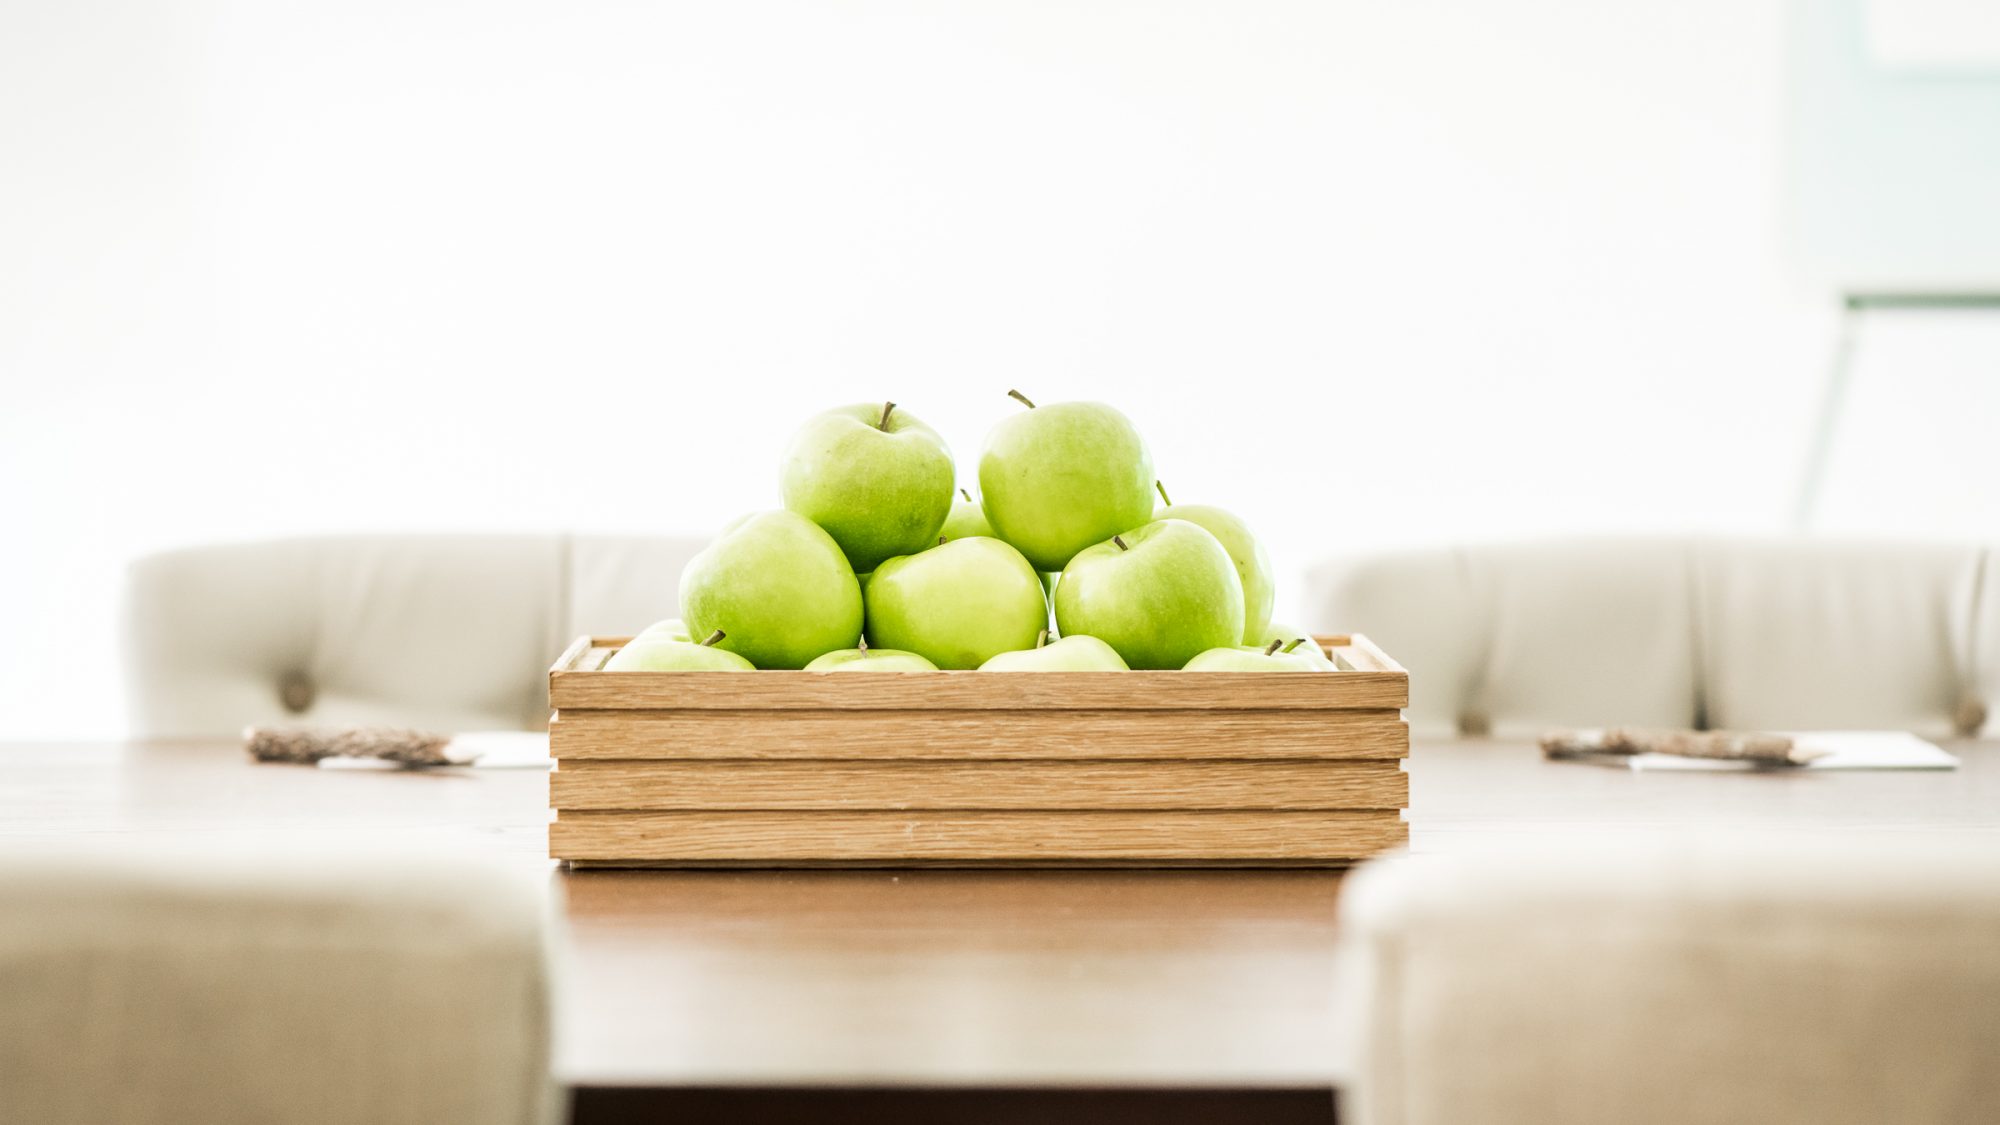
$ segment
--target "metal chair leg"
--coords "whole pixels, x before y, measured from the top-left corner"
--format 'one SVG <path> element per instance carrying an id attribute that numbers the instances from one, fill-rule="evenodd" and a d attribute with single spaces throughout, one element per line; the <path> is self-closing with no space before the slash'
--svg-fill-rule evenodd
<path id="1" fill-rule="evenodd" d="M 1829 467 L 1833 444 L 1847 397 L 1860 323 L 1861 304 L 1850 296 L 1843 298 L 1837 338 L 1823 391 L 1816 426 L 1811 436 L 1793 515 L 1794 531 L 1808 531 L 1815 516 Z"/>

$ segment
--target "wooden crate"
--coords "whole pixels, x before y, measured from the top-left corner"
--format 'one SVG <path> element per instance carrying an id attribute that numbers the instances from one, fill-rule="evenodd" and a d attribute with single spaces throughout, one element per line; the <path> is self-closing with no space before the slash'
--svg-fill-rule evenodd
<path id="1" fill-rule="evenodd" d="M 549 854 L 579 866 L 1336 866 L 1406 842 L 1407 672 L 1359 635 L 1318 637 L 1341 669 L 1331 673 L 1009 673 L 607 672 L 599 669 L 626 639 L 580 637 L 550 670 L 553 821 Z"/>

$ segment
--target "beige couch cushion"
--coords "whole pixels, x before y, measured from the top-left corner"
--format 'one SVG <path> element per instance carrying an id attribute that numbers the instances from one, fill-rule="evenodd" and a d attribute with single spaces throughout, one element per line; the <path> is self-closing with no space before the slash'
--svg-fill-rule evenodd
<path id="1" fill-rule="evenodd" d="M 252 723 L 407 724 L 447 730 L 532 729 L 546 724 L 546 669 L 571 638 L 583 632 L 623 634 L 675 613 L 679 572 L 702 543 L 691 539 L 546 536 L 350 536 L 207 547 L 160 554 L 134 564 L 128 587 L 126 650 L 131 722 L 139 736 L 227 736 Z"/>
<path id="2" fill-rule="evenodd" d="M 1492 627 L 1486 608 L 1491 599 L 1473 571 L 1474 562 L 1467 550 L 1438 550 L 1396 552 L 1331 560 L 1316 566 L 1308 577 L 1306 619 L 1301 625 L 1317 632 L 1354 632 L 1367 634 L 1412 673 L 1406 715 L 1414 735 L 1435 737 L 1481 727 L 1488 716 L 1474 713 L 1485 676 L 1485 656 Z"/>
<path id="3" fill-rule="evenodd" d="M 546 874 L 524 868 L 500 869 L 470 857 L 355 853 L 351 840 L 273 845 L 264 837 L 90 851 L 11 848 L 0 855 L 0 1121 L 57 1125 L 536 1125 L 555 1120 L 558 1092 L 551 1078 Z"/>
<path id="4" fill-rule="evenodd" d="M 1470 732 L 1529 738 L 1550 726 L 1625 724 L 1684 727 L 1695 722 L 1696 656 L 1688 624 L 1693 614 L 1686 547 L 1672 542 L 1637 540 L 1498 547 L 1475 554 L 1469 562 L 1486 606 L 1487 642 L 1479 686 L 1461 711 Z"/>
<path id="5" fill-rule="evenodd" d="M 1524 738 L 1552 726 L 1650 725 L 1752 728 L 1902 728 L 1937 737 L 1972 731 L 2000 693 L 2000 591 L 1996 591 L 1994 551 L 1974 547 L 1810 541 L 1598 539 L 1454 548 L 1330 561 L 1313 569 L 1307 585 L 1308 625 L 1319 630 L 1367 632 L 1413 672 L 1409 721 L 1419 737 L 1476 732 Z"/>
<path id="6" fill-rule="evenodd" d="M 1342 1120 L 1369 1125 L 1678 1125 L 1689 1121 L 1767 1125 L 1938 1125 L 1992 1121 L 2000 1095 L 2000 842 L 1971 834 L 1775 834 L 1514 846 L 1448 856 L 1400 856 L 1364 866 L 1342 887 L 1340 980 Z"/>
<path id="7" fill-rule="evenodd" d="M 1940 736 L 1951 734 L 1957 710 L 1972 686 L 1968 653 L 1959 649 L 1973 617 L 1969 580 L 1985 560 L 1983 551 L 1896 544 L 1791 542 L 1710 545 L 1695 552 L 1707 715 L 1712 726 L 1737 729 L 1858 728 L 1907 729 Z"/>
<path id="8" fill-rule="evenodd" d="M 679 580 L 686 563 L 706 544 L 688 537 L 580 536 L 569 539 L 568 607 L 564 617 L 565 643 L 576 635 L 629 635 L 659 620 L 678 615 Z"/>

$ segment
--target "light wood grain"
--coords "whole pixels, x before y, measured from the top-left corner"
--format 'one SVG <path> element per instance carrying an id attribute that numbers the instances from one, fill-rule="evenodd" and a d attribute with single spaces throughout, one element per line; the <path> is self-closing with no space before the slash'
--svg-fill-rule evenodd
<path id="1" fill-rule="evenodd" d="M 1012 673 L 948 672 L 828 674 L 798 671 L 722 672 L 573 672 L 552 673 L 549 698 L 556 709 L 630 707 L 700 709 L 1021 709 L 1256 710 L 1399 709 L 1408 705 L 1407 676 L 1398 673 L 1360 672 L 1193 673 L 1142 671 L 1107 673 Z"/>
<path id="2" fill-rule="evenodd" d="M 563 810 L 1059 809 L 1399 809 L 1407 803 L 1408 779 L 1397 761 L 1329 762 L 1166 761 L 982 762 L 775 762 L 733 761 L 567 761 L 551 777 L 550 804 Z"/>
<path id="3" fill-rule="evenodd" d="M 1397 711 L 997 711 L 987 710 L 883 711 L 563 709 L 551 722 L 552 753 L 560 760 L 617 759 L 1035 760 L 1088 758 L 1101 759 L 1376 759 L 1405 757 L 1408 752 L 1408 729 Z"/>
<path id="4" fill-rule="evenodd" d="M 1108 673 L 995 673 L 965 672 L 824 674 L 798 671 L 722 672 L 599 672 L 597 654 L 614 650 L 618 639 L 597 638 L 578 655 L 550 669 L 550 704 L 556 708 L 632 708 L 810 710 L 1011 709 L 1263 710 L 1402 709 L 1408 702 L 1408 673 L 1398 670 L 1276 673 L 1191 673 L 1152 671 Z M 1337 635 L 1325 639 L 1338 655 L 1356 639 Z"/>
<path id="5" fill-rule="evenodd" d="M 1043 871 L 1086 872 L 1197 871 L 1201 870 L 1270 871 L 1305 869 L 1346 869 L 1366 860 L 1366 854 L 1340 858 L 1194 858 L 1071 858 L 1044 856 L 989 859 L 969 858 L 925 859 L 819 859 L 775 860 L 767 859 L 571 860 L 562 862 L 568 872 L 610 873 L 615 871 L 690 872 L 734 871 L 738 872 L 927 871 L 1039 872 Z"/>
<path id="6" fill-rule="evenodd" d="M 585 656 L 598 646 L 597 640 L 588 636 L 581 636 L 572 641 L 564 650 L 550 671 L 562 671 L 583 670 L 586 666 L 593 670 L 602 667 L 602 660 L 586 665 L 584 661 Z"/>
<path id="7" fill-rule="evenodd" d="M 1404 668 L 1364 635 L 1356 635 L 1345 639 L 1347 643 L 1330 646 L 1331 653 L 1338 660 L 1357 670 L 1376 673 L 1407 674 Z"/>
<path id="8" fill-rule="evenodd" d="M 1396 813 L 1364 811 L 1267 812 L 997 811 L 903 812 L 563 812 L 550 827 L 551 855 L 581 861 L 861 862 L 914 860 L 996 862 L 1222 859 L 1285 862 L 1346 862 L 1406 842 L 1408 829 Z"/>
<path id="9" fill-rule="evenodd" d="M 1389 761 L 1407 756 L 1407 675 L 1346 635 L 1315 638 L 1349 670 L 1299 673 L 937 673 L 895 674 L 608 672 L 598 670 L 625 638 L 580 638 L 550 670 L 551 749 L 563 769 L 551 784 L 554 807 L 582 815 L 551 830 L 551 856 L 587 862 L 793 862 L 810 863 L 1311 861 L 1367 855 L 1404 835 L 1355 829 L 1348 821 L 1196 820 L 1165 831 L 1167 810 L 1217 810 L 1226 817 L 1287 815 L 1271 809 L 1394 809 L 1407 797 L 1400 774 L 1359 784 L 1356 774 L 1299 772 L 1317 763 Z M 1162 762 L 1222 764 L 1207 771 L 1174 772 Z M 690 810 L 718 810 L 734 820 L 703 821 Z M 580 768 L 594 762 L 628 766 L 592 774 Z"/>

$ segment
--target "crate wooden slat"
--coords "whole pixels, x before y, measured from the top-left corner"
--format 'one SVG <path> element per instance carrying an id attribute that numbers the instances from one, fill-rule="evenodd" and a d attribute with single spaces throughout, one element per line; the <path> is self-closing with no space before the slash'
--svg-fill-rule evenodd
<path id="1" fill-rule="evenodd" d="M 855 810 L 1263 809 L 1268 810 L 1357 809 L 1397 810 L 1407 805 L 1408 777 L 1397 761 L 981 761 L 944 763 L 887 761 L 656 761 L 607 760 L 568 762 L 552 778 L 551 804 L 562 810 Z"/>
<path id="2" fill-rule="evenodd" d="M 1243 758 L 1243 746 L 1255 746 L 1257 758 L 1402 758 L 1408 753 L 1407 725 L 1392 711 L 1173 711 L 897 710 L 869 711 L 564 709 L 551 722 L 552 750 L 560 760 L 639 758 L 927 760 Z"/>
<path id="3" fill-rule="evenodd" d="M 988 673 L 964 672 L 820 674 L 800 671 L 655 673 L 597 671 L 624 639 L 572 646 L 550 674 L 550 702 L 555 709 L 894 710 L 1010 709 L 1023 710 L 1401 710 L 1408 702 L 1407 675 L 1400 668 L 1375 668 L 1375 655 L 1342 637 L 1327 638 L 1332 654 L 1350 670 L 1334 675 L 1314 672 L 1186 675 L 1175 671 L 1135 671 L 1120 673 Z"/>
<path id="4" fill-rule="evenodd" d="M 604 672 L 601 668 L 625 638 L 578 638 L 551 670 L 552 857 L 590 866 L 796 866 L 1339 865 L 1406 842 L 1407 673 L 1363 636 L 1318 638 L 1340 669 L 1330 673 L 935 673 L 888 674 Z"/>
<path id="5" fill-rule="evenodd" d="M 562 811 L 551 827 L 552 847 L 571 860 L 603 862 L 624 860 L 774 862 L 810 860 L 835 862 L 1033 860 L 1264 860 L 1276 862 L 1324 862 L 1380 850 L 1402 841 L 1403 827 L 1394 811 L 936 811 L 835 811 L 801 814 L 782 811 L 679 812 Z"/>

